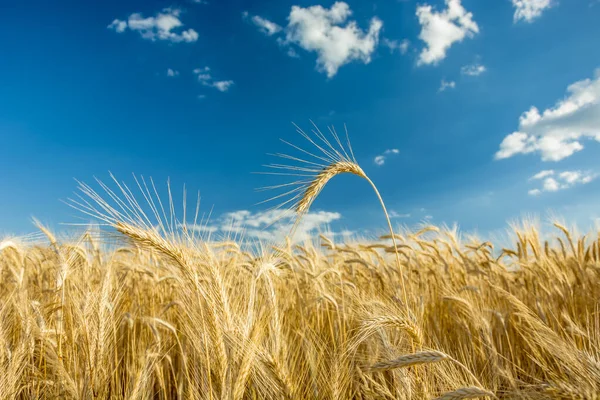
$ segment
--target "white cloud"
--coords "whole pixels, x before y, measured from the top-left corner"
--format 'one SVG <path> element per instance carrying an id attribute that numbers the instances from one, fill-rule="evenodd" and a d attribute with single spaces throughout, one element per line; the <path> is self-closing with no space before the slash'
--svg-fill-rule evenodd
<path id="1" fill-rule="evenodd" d="M 572 185 L 577 183 L 586 184 L 592 181 L 596 176 L 588 172 L 574 171 L 565 171 L 561 173 L 560 172 L 559 177 L 568 184 Z"/>
<path id="2" fill-rule="evenodd" d="M 262 31 L 269 36 L 271 36 L 281 31 L 282 27 L 275 23 L 271 21 L 265 19 L 259 16 L 253 16 L 252 19 L 253 23 L 261 28 Z"/>
<path id="3" fill-rule="evenodd" d="M 426 43 L 426 47 L 421 51 L 417 65 L 437 64 L 446 57 L 446 52 L 454 43 L 463 41 L 466 38 L 470 38 L 479 32 L 479 28 L 477 24 L 473 19 L 473 14 L 465 10 L 461 3 L 461 0 L 445 0 L 446 9 L 442 11 L 435 11 L 432 6 L 427 4 L 418 6 L 416 12 L 421 28 L 419 38 Z"/>
<path id="4" fill-rule="evenodd" d="M 543 190 L 546 191 L 555 192 L 553 191 L 558 191 L 560 187 L 560 184 L 554 178 L 550 177 L 544 180 L 543 185 Z"/>
<path id="5" fill-rule="evenodd" d="M 483 65 L 478 63 L 474 63 L 474 64 L 464 66 L 461 68 L 461 72 L 463 75 L 472 76 L 478 76 L 482 74 L 486 71 L 486 67 Z"/>
<path id="6" fill-rule="evenodd" d="M 197 75 L 197 79 L 200 81 L 204 81 L 211 80 L 212 78 L 210 74 L 210 68 L 208 67 L 205 67 L 201 68 L 194 68 L 193 73 Z"/>
<path id="7" fill-rule="evenodd" d="M 399 150 L 394 148 L 393 149 L 389 149 L 385 150 L 382 154 L 379 155 L 374 158 L 374 163 L 379 166 L 380 166 L 384 165 L 389 155 L 395 154 L 399 154 Z"/>
<path id="8" fill-rule="evenodd" d="M 556 191 L 568 189 L 577 185 L 585 184 L 589 183 L 597 177 L 597 175 L 591 172 L 578 170 L 574 171 L 564 171 L 557 174 L 554 170 L 544 170 L 534 175 L 530 180 L 543 180 L 541 188 L 530 189 L 528 193 L 533 196 L 537 196 L 544 192 L 556 192 Z"/>
<path id="9" fill-rule="evenodd" d="M 543 170 L 531 177 L 530 180 L 535 180 L 542 179 L 546 177 L 554 175 L 554 170 Z"/>
<path id="10" fill-rule="evenodd" d="M 167 68 L 167 76 L 172 77 L 178 76 L 179 75 L 179 71 L 169 68 L 168 70 Z"/>
<path id="11" fill-rule="evenodd" d="M 223 81 L 216 81 L 212 83 L 212 87 L 213 87 L 222 92 L 226 92 L 234 83 L 234 81 L 230 80 L 227 80 Z"/>
<path id="12" fill-rule="evenodd" d="M 127 23 L 128 22 L 116 19 L 109 25 L 108 24 L 108 28 L 111 29 L 115 30 L 118 33 L 123 33 L 127 28 Z"/>
<path id="13" fill-rule="evenodd" d="M 446 81 L 443 79 L 442 79 L 439 91 L 442 92 L 448 89 L 453 89 L 456 87 L 456 83 L 453 81 Z"/>
<path id="14" fill-rule="evenodd" d="M 251 22 L 259 28 L 262 32 L 268 36 L 271 36 L 282 31 L 282 27 L 279 25 L 267 19 L 257 15 L 250 17 Z M 249 15 L 247 11 L 244 11 L 242 14 L 245 19 L 249 18 Z"/>
<path id="15" fill-rule="evenodd" d="M 402 41 L 392 40 L 391 40 L 387 38 L 383 38 L 382 41 L 383 45 L 387 46 L 393 54 L 394 50 L 399 50 L 402 55 L 406 54 L 407 53 L 411 43 L 409 39 L 403 39 Z"/>
<path id="16" fill-rule="evenodd" d="M 555 106 L 541 112 L 535 107 L 531 107 L 529 111 L 524 112 L 519 119 L 519 130 L 506 136 L 494 158 L 499 159 L 509 158 L 517 154 L 540 153 L 542 161 L 558 161 L 570 156 L 584 148 L 581 139 L 589 138 L 600 141 L 600 69 L 595 72 L 595 79 L 586 79 L 571 84 L 567 89 L 568 95 L 562 100 L 556 102 Z"/>
<path id="17" fill-rule="evenodd" d="M 212 87 L 222 92 L 228 91 L 231 86 L 235 84 L 233 80 L 227 80 L 215 81 L 212 76 L 210 72 L 210 67 L 204 67 L 202 68 L 197 68 L 192 71 L 196 76 L 199 82 L 203 85 L 208 87 Z"/>
<path id="18" fill-rule="evenodd" d="M 317 53 L 317 69 L 326 73 L 329 78 L 335 76 L 341 66 L 356 60 L 368 64 L 379 40 L 379 34 L 383 25 L 382 21 L 375 16 L 371 19 L 368 31 L 361 30 L 355 20 L 347 21 L 352 13 L 347 3 L 338 0 L 328 9 L 318 5 L 308 7 L 292 6 L 288 19 L 288 24 L 285 28 L 285 39 L 278 37 L 278 44 L 286 46 L 295 45 L 307 51 Z M 263 22 L 269 22 L 276 31 L 271 30 L 272 34 L 279 32 L 278 25 L 260 17 L 261 22 L 255 21 L 253 16 L 253 22 L 258 25 L 264 30 Z M 287 54 L 296 57 L 296 51 Z"/>
<path id="19" fill-rule="evenodd" d="M 550 8 L 553 4 L 552 0 L 512 0 L 512 3 L 515 8 L 514 19 L 515 23 L 521 20 L 528 22 L 531 22 L 541 16 L 544 10 Z"/>
<path id="20" fill-rule="evenodd" d="M 212 223 L 190 228 L 202 232 L 229 234 L 238 234 L 246 239 L 273 242 L 279 242 L 289 235 L 295 221 L 295 215 L 286 210 L 277 210 L 253 212 L 246 210 L 241 210 L 224 214 Z M 319 233 L 327 232 L 328 237 L 337 235 L 329 230 L 327 225 L 342 218 L 338 212 L 314 211 L 304 215 L 296 230 L 293 241 L 298 242 L 312 239 Z M 351 231 L 341 231 L 340 235 L 344 236 L 353 235 Z"/>
<path id="21" fill-rule="evenodd" d="M 179 18 L 181 14 L 180 9 L 166 8 L 161 12 L 157 13 L 154 17 L 145 17 L 140 13 L 134 13 L 129 16 L 127 21 L 116 19 L 107 27 L 113 29 L 118 33 L 122 33 L 127 29 L 138 32 L 143 38 L 151 41 L 164 40 L 174 43 L 183 42 L 195 42 L 198 38 L 198 33 L 193 29 L 181 30 L 181 33 L 174 32 L 184 25 Z"/>
<path id="22" fill-rule="evenodd" d="M 340 67 L 354 60 L 359 60 L 366 64 L 371 61 L 371 55 L 378 43 L 379 33 L 383 24 L 377 17 L 372 18 L 370 24 L 368 32 L 363 32 L 357 25 L 356 21 L 349 21 L 345 26 L 341 26 L 352 13 L 348 5 L 344 2 L 335 2 L 329 10 L 319 6 L 304 8 L 297 6 L 293 6 L 288 19 L 289 23 L 286 29 L 286 42 L 295 44 L 308 51 L 313 51 L 317 53 L 317 67 L 326 73 L 329 78 L 333 77 Z"/>
<path id="23" fill-rule="evenodd" d="M 520 153 L 525 154 L 533 152 L 535 149 L 534 142 L 535 144 L 535 138 L 530 137 L 525 133 L 519 132 L 515 132 L 510 134 L 504 138 L 500 145 L 500 149 L 495 155 L 495 159 L 501 159 L 508 158 L 516 154 Z"/>

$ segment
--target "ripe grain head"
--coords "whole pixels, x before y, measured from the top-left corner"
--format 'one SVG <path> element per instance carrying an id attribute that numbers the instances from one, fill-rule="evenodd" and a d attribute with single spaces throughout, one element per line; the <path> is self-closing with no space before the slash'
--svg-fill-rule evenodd
<path id="1" fill-rule="evenodd" d="M 436 363 L 450 358 L 446 354 L 438 351 L 423 351 L 410 354 L 404 355 L 392 360 L 377 363 L 368 368 L 371 372 L 392 370 L 391 369 L 403 368 L 416 365 Z"/>

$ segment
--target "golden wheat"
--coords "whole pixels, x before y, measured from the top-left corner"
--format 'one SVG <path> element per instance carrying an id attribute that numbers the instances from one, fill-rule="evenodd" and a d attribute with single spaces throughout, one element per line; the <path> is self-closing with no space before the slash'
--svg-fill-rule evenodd
<path id="1" fill-rule="evenodd" d="M 600 391 L 600 284 L 599 231 L 583 237 L 558 224 L 559 237 L 542 239 L 531 225 L 515 231 L 516 243 L 496 251 L 491 242 L 471 239 L 464 244 L 457 230 L 430 226 L 417 231 L 393 232 L 386 211 L 389 233 L 378 240 L 356 238 L 352 243 L 335 242 L 326 236 L 302 243 L 292 241 L 254 246 L 243 240 L 207 241 L 176 216 L 171 196 L 162 201 L 152 181 L 136 180 L 142 203 L 126 185 L 115 180 L 116 190 L 100 182 L 103 196 L 86 184 L 80 184 L 82 195 L 73 205 L 109 227 L 100 233 L 91 229 L 68 239 L 39 224 L 40 235 L 2 240 L 0 249 L 0 399 L 237 399 L 432 399 L 500 398 L 505 399 L 597 398 Z M 295 194 L 297 223 L 329 181 L 339 174 L 348 173 L 370 180 L 334 132 L 332 142 L 318 131 L 307 139 L 321 151 L 314 163 L 294 171 L 309 175 Z M 385 204 L 371 182 L 385 212 Z"/>
<path id="2" fill-rule="evenodd" d="M 364 243 L 330 245 L 322 252 L 309 244 L 279 249 L 287 255 L 274 260 L 266 254 L 250 257 L 242 244 L 225 243 L 211 246 L 121 222 L 113 226 L 123 234 L 122 248 L 110 248 L 88 233 L 65 243 L 47 230 L 48 244 L 24 245 L 17 240 L 3 241 L 0 259 L 0 365 L 6 373 L 0 377 L 0 397 L 21 399 L 45 397 L 74 398 L 93 396 L 104 398 L 308 398 L 431 398 L 442 391 L 444 399 L 486 397 L 545 399 L 554 395 L 588 398 L 600 389 L 600 370 L 596 349 L 600 348 L 600 319 L 597 306 L 600 296 L 599 264 L 591 259 L 582 263 L 577 252 L 558 259 L 543 251 L 521 261 L 521 268 L 513 271 L 499 261 L 486 275 L 466 273 L 468 269 L 495 261 L 494 254 L 441 245 L 443 238 L 454 233 L 439 231 L 424 248 L 440 243 L 439 248 L 417 264 L 407 261 L 403 266 L 412 284 L 408 312 L 398 297 L 400 278 L 392 264 Z M 533 237 L 521 231 L 522 239 L 529 241 Z M 432 350 L 412 351 L 413 346 Z"/>

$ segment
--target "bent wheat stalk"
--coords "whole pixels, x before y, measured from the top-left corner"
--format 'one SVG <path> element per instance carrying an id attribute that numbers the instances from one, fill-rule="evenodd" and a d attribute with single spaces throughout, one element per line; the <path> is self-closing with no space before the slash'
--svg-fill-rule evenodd
<path id="1" fill-rule="evenodd" d="M 367 181 L 374 191 L 384 212 L 394 249 L 395 255 L 401 278 L 401 287 L 404 303 L 407 310 L 409 309 L 408 299 L 396 239 L 388 212 L 384 202 L 376 186 L 359 165 L 354 156 L 346 129 L 346 147 L 342 143 L 334 128 L 328 129 L 334 141 L 327 138 L 313 122 L 312 137 L 296 126 L 298 132 L 316 148 L 319 156 L 290 143 L 283 142 L 313 159 L 308 160 L 284 154 L 275 154 L 275 156 L 285 159 L 298 162 L 300 165 L 273 164 L 267 166 L 277 170 L 290 171 L 286 173 L 272 172 L 267 174 L 304 177 L 311 179 L 285 183 L 280 185 L 272 186 L 263 189 L 275 189 L 286 188 L 286 192 L 271 198 L 266 201 L 290 197 L 274 208 L 288 207 L 295 212 L 296 218 L 290 233 L 290 239 L 293 237 L 304 215 L 308 213 L 310 207 L 330 180 L 339 174 L 350 173 Z"/>

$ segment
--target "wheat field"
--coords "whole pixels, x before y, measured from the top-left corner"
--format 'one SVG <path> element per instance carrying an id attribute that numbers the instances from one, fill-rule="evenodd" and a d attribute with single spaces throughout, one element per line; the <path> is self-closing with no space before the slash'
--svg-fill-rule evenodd
<path id="1" fill-rule="evenodd" d="M 515 231 L 516 241 L 512 248 L 497 248 L 490 242 L 462 238 L 455 230 L 426 225 L 417 231 L 397 230 L 376 239 L 341 242 L 322 234 L 302 243 L 293 241 L 293 231 L 279 243 L 252 243 L 239 237 L 214 239 L 201 236 L 176 217 L 171 200 L 163 201 L 143 182 L 138 195 L 121 183 L 115 191 L 101 183 L 102 195 L 84 183 L 80 185 L 82 197 L 71 204 L 104 224 L 101 230 L 90 229 L 64 239 L 38 223 L 40 234 L 28 240 L 5 239 L 0 244 L 0 399 L 377 399 L 600 399 L 600 319 L 598 307 L 600 292 L 600 236 L 577 236 L 558 223 L 554 239 L 543 240 L 533 227 Z M 329 180 L 339 173 L 351 173 L 372 183 L 356 162 L 350 149 L 333 134 L 334 141 L 318 135 L 306 137 L 320 145 L 319 162 L 312 167 L 288 167 L 310 176 L 295 183 L 289 208 L 300 220 Z M 376 187 L 372 184 L 386 217 L 388 213 Z"/>

